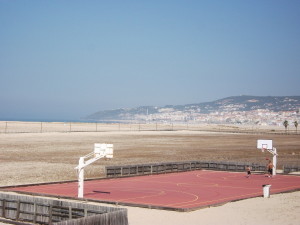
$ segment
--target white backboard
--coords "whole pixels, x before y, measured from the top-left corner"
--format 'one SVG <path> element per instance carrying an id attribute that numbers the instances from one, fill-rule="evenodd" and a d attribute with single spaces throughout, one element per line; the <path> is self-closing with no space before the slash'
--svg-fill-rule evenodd
<path id="1" fill-rule="evenodd" d="M 105 152 L 105 157 L 108 158 L 113 158 L 113 144 L 107 144 L 107 146 Z"/>
<path id="2" fill-rule="evenodd" d="M 272 150 L 273 148 L 272 144 L 272 140 L 257 140 L 257 148 L 260 149 L 267 149 Z"/>
<path id="3" fill-rule="evenodd" d="M 95 157 L 103 156 L 107 158 L 113 158 L 113 144 L 105 144 L 95 143 L 94 147 L 94 151 Z"/>

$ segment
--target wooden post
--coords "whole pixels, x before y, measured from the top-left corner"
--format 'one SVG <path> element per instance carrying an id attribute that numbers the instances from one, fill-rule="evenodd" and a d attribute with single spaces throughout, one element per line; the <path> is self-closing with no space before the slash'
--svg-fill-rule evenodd
<path id="1" fill-rule="evenodd" d="M 41 128 L 40 132 L 42 133 L 43 128 L 42 121 L 41 123 Z"/>
<path id="2" fill-rule="evenodd" d="M 20 212 L 20 200 L 18 200 L 17 203 L 17 209 L 16 216 L 16 220 L 19 220 Z"/>
<path id="3" fill-rule="evenodd" d="M 69 218 L 71 221 L 72 217 L 72 206 L 69 206 Z"/>
<path id="4" fill-rule="evenodd" d="M 52 225 L 52 205 L 50 205 L 49 208 L 49 225 Z"/>
<path id="5" fill-rule="evenodd" d="M 34 204 L 34 212 L 33 219 L 33 223 L 36 223 L 37 215 L 37 206 L 35 202 Z"/>
<path id="6" fill-rule="evenodd" d="M 5 132 L 6 134 L 7 132 L 7 122 L 6 120 Z"/>
<path id="7" fill-rule="evenodd" d="M 6 205 L 6 201 L 4 198 L 2 201 L 2 217 L 5 218 L 5 211 Z"/>

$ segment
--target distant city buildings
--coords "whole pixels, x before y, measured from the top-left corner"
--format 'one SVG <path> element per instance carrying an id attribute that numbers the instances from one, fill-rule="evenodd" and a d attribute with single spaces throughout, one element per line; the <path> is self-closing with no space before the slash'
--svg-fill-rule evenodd
<path id="1" fill-rule="evenodd" d="M 162 107 L 152 106 L 143 106 L 135 108 L 130 108 L 104 111 L 96 113 L 90 116 L 89 119 L 104 120 L 114 120 L 147 123 L 178 123 L 211 124 L 235 124 L 255 126 L 279 126 L 284 127 L 283 122 L 288 120 L 289 128 L 300 122 L 300 96 L 288 96 L 276 97 L 268 96 L 264 97 L 246 96 L 241 96 L 235 96 L 222 99 L 215 101 L 197 104 L 179 105 L 176 106 L 170 105 Z"/>
<path id="2" fill-rule="evenodd" d="M 198 109 L 192 109 L 181 111 L 177 111 L 172 108 L 164 108 L 160 109 L 157 113 L 149 114 L 141 114 L 127 115 L 127 118 L 123 119 L 133 120 L 143 122 L 155 122 L 192 123 L 201 123 L 224 124 L 233 124 L 256 125 L 262 125 L 283 126 L 283 121 L 287 120 L 291 126 L 295 121 L 300 121 L 300 116 L 299 111 L 283 111 L 277 112 L 271 111 L 267 109 L 260 109 L 248 111 L 235 111 L 237 106 L 233 105 L 231 106 L 227 106 L 225 111 L 219 112 L 203 113 Z"/>

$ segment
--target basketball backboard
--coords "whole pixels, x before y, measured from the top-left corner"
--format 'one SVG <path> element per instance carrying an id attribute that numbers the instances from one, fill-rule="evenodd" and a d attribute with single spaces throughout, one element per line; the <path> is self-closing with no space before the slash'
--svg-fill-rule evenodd
<path id="1" fill-rule="evenodd" d="M 105 157 L 108 158 L 113 158 L 113 144 L 107 144 L 105 152 Z"/>
<path id="2" fill-rule="evenodd" d="M 272 140 L 257 140 L 257 148 L 260 149 L 272 150 L 273 149 Z"/>
<path id="3" fill-rule="evenodd" d="M 94 157 L 100 157 L 113 158 L 113 144 L 103 144 L 95 143 L 94 148 Z"/>

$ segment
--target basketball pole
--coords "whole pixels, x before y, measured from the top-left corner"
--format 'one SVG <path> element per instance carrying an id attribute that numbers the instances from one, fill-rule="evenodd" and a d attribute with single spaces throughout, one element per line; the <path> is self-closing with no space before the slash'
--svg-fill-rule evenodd
<path id="1" fill-rule="evenodd" d="M 84 156 L 79 158 L 79 162 L 77 167 L 75 167 L 78 173 L 78 198 L 83 198 L 84 194 L 84 168 L 89 165 L 98 160 L 102 158 L 113 158 L 113 144 L 101 144 L 95 143 L 94 147 L 94 151 Z"/>
<path id="2" fill-rule="evenodd" d="M 277 165 L 277 149 L 274 147 L 273 146 L 272 140 L 257 140 L 257 148 L 259 149 L 263 149 L 261 150 L 265 149 L 266 150 L 273 155 L 273 170 L 272 174 L 273 176 L 276 175 Z"/>
<path id="3" fill-rule="evenodd" d="M 277 165 L 277 151 L 275 147 L 273 147 L 273 153 L 272 151 L 273 157 L 273 164 L 274 168 L 272 173 L 274 173 L 271 175 L 275 176 L 276 175 Z"/>
<path id="4" fill-rule="evenodd" d="M 278 156 L 277 151 L 277 150 L 274 146 L 272 149 L 267 149 L 267 151 L 271 153 L 273 156 L 273 170 L 272 175 L 274 176 L 276 175 L 277 163 L 277 154 Z"/>
<path id="5" fill-rule="evenodd" d="M 79 161 L 78 170 L 78 198 L 83 198 L 84 188 L 84 169 L 85 165 L 84 162 L 84 157 L 80 157 Z"/>

